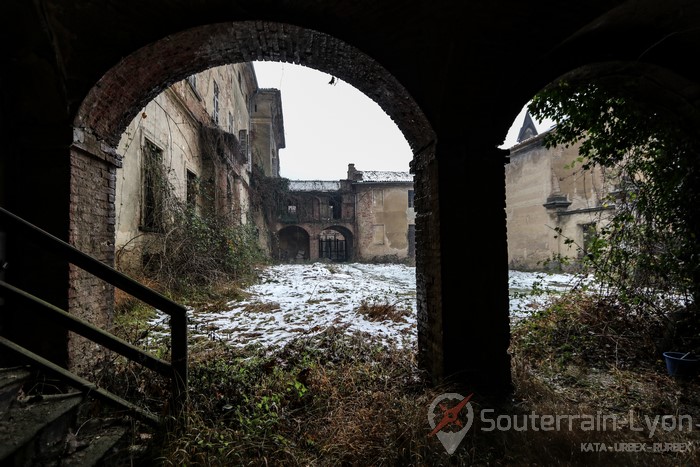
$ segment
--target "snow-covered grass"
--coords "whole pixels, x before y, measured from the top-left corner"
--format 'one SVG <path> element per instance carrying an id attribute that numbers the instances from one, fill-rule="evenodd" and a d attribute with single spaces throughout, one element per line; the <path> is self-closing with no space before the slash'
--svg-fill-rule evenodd
<path id="1" fill-rule="evenodd" d="M 246 290 L 247 296 L 244 300 L 230 302 L 219 310 L 209 308 L 205 311 L 190 310 L 190 335 L 218 339 L 237 347 L 258 345 L 269 348 L 282 346 L 297 337 L 319 333 L 331 327 L 350 333 L 365 332 L 385 343 L 403 347 L 413 346 L 416 341 L 416 288 L 415 267 L 398 264 L 328 263 L 317 262 L 312 264 L 286 264 L 270 266 L 262 270 L 260 281 Z M 511 316 L 516 319 L 525 315 L 550 294 L 560 292 L 571 287 L 576 277 L 565 274 L 551 274 L 510 271 L 509 276 Z M 397 312 L 379 320 L 361 312 L 373 305 L 388 305 Z"/>
<path id="2" fill-rule="evenodd" d="M 590 279 L 571 274 L 536 272 L 528 272 L 509 270 L 509 279 L 510 311 L 512 321 L 526 316 L 531 312 L 541 307 L 552 295 L 562 293 L 583 282 L 590 283 Z"/>

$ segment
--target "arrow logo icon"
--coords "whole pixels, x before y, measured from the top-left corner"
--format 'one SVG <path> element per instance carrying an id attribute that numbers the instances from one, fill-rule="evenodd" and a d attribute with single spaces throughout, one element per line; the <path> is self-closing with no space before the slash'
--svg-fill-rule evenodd
<path id="1" fill-rule="evenodd" d="M 438 396 L 434 399 L 428 411 L 428 421 L 432 430 L 427 437 L 436 436 L 445 448 L 448 454 L 452 454 L 459 445 L 471 426 L 473 421 L 473 410 L 469 401 L 473 394 L 470 394 L 466 397 L 456 393 L 446 393 Z M 458 415 L 465 406 L 467 407 L 466 422 L 463 424 Z M 438 423 L 434 420 L 438 418 L 435 410 L 438 405 L 442 413 L 442 417 Z M 442 431 L 445 429 L 454 426 L 462 427 L 459 431 Z M 455 405 L 448 405 L 445 401 L 453 401 L 454 399 L 459 402 Z"/>

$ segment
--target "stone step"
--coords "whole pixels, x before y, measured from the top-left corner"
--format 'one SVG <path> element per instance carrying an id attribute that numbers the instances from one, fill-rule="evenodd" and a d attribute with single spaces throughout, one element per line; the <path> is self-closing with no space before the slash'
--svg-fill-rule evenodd
<path id="1" fill-rule="evenodd" d="M 80 393 L 39 396 L 32 396 L 24 400 L 16 400 L 12 403 L 0 422 L 0 465 L 51 465 L 52 460 L 61 455 L 63 451 L 66 434 L 75 419 L 79 405 L 84 401 L 84 396 Z"/>
<path id="2" fill-rule="evenodd" d="M 140 430 L 149 430 L 137 421 L 118 412 L 112 412 L 109 407 L 60 382 L 35 373 L 30 367 L 0 368 L 0 467 L 68 467 L 115 466 L 130 465 L 146 451 L 151 435 Z M 139 442 L 134 443 L 131 434 L 136 430 L 139 434 Z"/>
<path id="3" fill-rule="evenodd" d="M 89 420 L 80 426 L 76 433 L 68 433 L 65 452 L 60 464 L 61 467 L 90 467 L 98 465 L 111 465 L 115 463 L 119 464 L 124 457 L 122 441 L 129 430 L 122 421 L 99 419 L 94 418 Z"/>
<path id="4" fill-rule="evenodd" d="M 14 367 L 10 368 L 0 368 L 0 420 L 3 419 L 4 415 L 9 409 L 10 405 L 17 399 L 25 382 L 29 380 L 31 373 L 28 367 Z"/>

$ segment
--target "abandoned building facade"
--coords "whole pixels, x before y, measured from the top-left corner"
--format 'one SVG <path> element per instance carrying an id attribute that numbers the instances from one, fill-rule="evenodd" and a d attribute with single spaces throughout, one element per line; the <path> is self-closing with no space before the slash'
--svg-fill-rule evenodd
<path id="1" fill-rule="evenodd" d="M 212 68 L 176 83 L 157 96 L 132 120 L 120 140 L 118 151 L 122 158 L 122 167 L 117 170 L 115 202 L 116 210 L 116 259 L 118 267 L 127 272 L 148 266 L 149 259 L 159 257 L 150 240 L 162 234 L 168 219 L 188 208 L 200 215 L 219 217 L 236 224 L 254 223 L 262 249 L 276 261 L 311 261 L 326 259 L 333 261 L 412 262 L 415 257 L 415 213 L 413 207 L 413 176 L 408 172 L 357 171 L 350 163 L 346 179 L 334 181 L 290 181 L 289 191 L 272 216 L 266 216 L 262 208 L 251 205 L 251 177 L 254 170 L 262 177 L 280 178 L 280 149 L 285 147 L 283 118 L 280 91 L 273 89 L 258 89 L 253 63 L 241 63 Z"/>
<path id="2" fill-rule="evenodd" d="M 600 167 L 593 166 L 585 171 L 577 161 L 579 145 L 546 147 L 543 141 L 550 130 L 539 135 L 530 116 L 526 113 L 518 138 L 517 144 L 510 149 L 510 160 L 506 167 L 506 212 L 508 236 L 508 256 L 510 269 L 523 270 L 566 269 L 570 267 L 575 268 L 577 260 L 587 253 L 588 243 L 598 230 L 606 224 L 614 206 L 610 198 L 617 186 L 616 180 Z"/>
<path id="3" fill-rule="evenodd" d="M 279 261 L 297 261 L 325 259 L 333 261 L 384 262 L 399 262 L 412 263 L 415 259 L 415 222 L 413 176 L 408 172 L 376 171 L 358 171 L 352 163 L 348 166 L 347 179 L 334 181 L 290 181 L 286 202 L 280 206 L 276 229 L 278 246 L 272 254 Z"/>
<path id="4" fill-rule="evenodd" d="M 258 228 L 261 245 L 269 249 L 267 226 L 262 220 L 261 213 L 253 209 L 250 202 L 251 172 L 255 170 L 268 177 L 279 177 L 279 150 L 285 146 L 280 93 L 276 89 L 258 89 L 254 68 L 250 62 L 212 68 L 176 83 L 154 98 L 129 125 L 120 140 L 118 151 L 122 158 L 122 167 L 117 170 L 116 191 L 116 235 L 117 265 L 124 270 L 139 268 L 146 259 L 156 253 L 145 246 L 151 236 L 161 234 L 166 222 L 176 211 L 188 208 L 200 215 L 216 216 L 234 224 L 255 223 Z"/>

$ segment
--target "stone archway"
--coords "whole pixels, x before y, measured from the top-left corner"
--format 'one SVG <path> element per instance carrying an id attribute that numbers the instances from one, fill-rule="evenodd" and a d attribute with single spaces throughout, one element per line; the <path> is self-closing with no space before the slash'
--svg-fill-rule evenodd
<path id="1" fill-rule="evenodd" d="M 5 207 L 108 262 L 113 252 L 109 235 L 109 183 L 117 157 L 111 151 L 121 130 L 139 108 L 168 84 L 204 67 L 234 61 L 273 60 L 297 63 L 330 73 L 350 83 L 375 100 L 396 121 L 414 151 L 418 246 L 419 360 L 436 379 L 459 374 L 462 381 L 502 391 L 509 380 L 507 260 L 503 186 L 505 154 L 494 149 L 526 99 L 557 76 L 587 64 L 618 60 L 661 65 L 688 79 L 688 86 L 674 88 L 683 104 L 697 109 L 700 75 L 693 63 L 700 46 L 699 9 L 689 1 L 551 2 L 510 2 L 507 8 L 493 1 L 414 3 L 407 9 L 404 2 L 235 1 L 207 0 L 188 2 L 165 0 L 111 2 L 43 0 L 37 3 L 13 0 L 3 4 L 7 37 L 3 54 L 10 65 L 3 76 L 2 130 L 5 141 L 0 191 Z M 104 297 L 69 280 L 66 266 L 37 253 L 25 240 L 14 238 L 8 252 L 13 281 L 63 307 L 78 294 L 90 308 Z M 472 248 L 465 248 L 459 207 L 466 208 L 481 228 L 472 230 Z M 485 266 L 474 281 L 453 272 L 474 264 Z M 96 204 L 76 212 L 79 198 Z M 27 337 L 38 342 L 42 336 Z"/>
<path id="2" fill-rule="evenodd" d="M 377 103 L 397 125 L 415 153 L 433 143 L 435 135 L 426 117 L 404 87 L 380 64 L 350 45 L 324 33 L 287 24 L 262 22 L 214 23 L 173 34 L 136 51 L 107 72 L 91 90 L 83 102 L 74 123 L 75 127 L 92 133 L 97 140 L 102 141 L 111 147 L 115 147 L 123 130 L 144 105 L 173 83 L 212 66 L 258 60 L 289 62 L 326 72 L 345 81 L 355 87 Z"/>
<path id="3" fill-rule="evenodd" d="M 125 58 L 102 77 L 85 98 L 74 121 L 74 140 L 71 150 L 71 208 L 70 230 L 72 243 L 89 253 L 95 254 L 95 238 L 105 239 L 100 243 L 113 245 L 114 231 L 114 184 L 116 169 L 122 163 L 115 149 L 123 130 L 144 105 L 171 84 L 201 70 L 217 65 L 255 60 L 287 61 L 326 72 L 349 83 L 375 101 L 395 122 L 414 152 L 413 170 L 416 178 L 416 198 L 421 199 L 421 186 L 429 185 L 425 169 L 432 159 L 435 136 L 427 119 L 409 94 L 393 76 L 376 62 L 351 46 L 331 36 L 315 31 L 286 24 L 251 22 L 210 24 L 177 33 L 140 49 Z M 79 292 L 70 300 L 69 309 L 77 314 L 90 315 L 98 322 L 111 315 L 109 299 L 105 299 L 88 310 L 79 308 Z M 278 254 L 291 254 L 288 247 L 295 246 L 294 261 L 301 255 L 306 259 L 310 257 L 308 237 L 304 248 L 299 247 L 298 235 L 286 236 L 281 232 Z M 76 290 L 95 290 L 96 280 L 77 270 L 71 270 L 70 284 Z M 102 259 L 111 263 L 114 253 L 102 248 Z M 431 263 L 425 260 L 416 268 L 419 273 L 422 265 Z M 423 232 L 437 232 L 424 225 Z"/>
<path id="4" fill-rule="evenodd" d="M 277 245 L 275 249 L 274 255 L 276 259 L 282 262 L 302 262 L 310 259 L 310 236 L 308 232 L 301 227 L 297 226 L 289 226 L 280 230 L 277 234 Z"/>
<path id="5" fill-rule="evenodd" d="M 353 234 L 349 229 L 342 226 L 328 226 L 321 231 L 318 238 L 319 258 L 326 258 L 329 260 L 343 262 L 352 261 L 353 257 L 353 246 L 354 238 Z"/>

